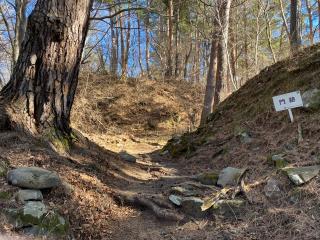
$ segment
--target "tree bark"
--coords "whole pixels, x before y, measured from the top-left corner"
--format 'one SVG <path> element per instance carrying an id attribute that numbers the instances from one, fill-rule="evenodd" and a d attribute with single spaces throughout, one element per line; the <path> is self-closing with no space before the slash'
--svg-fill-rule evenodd
<path id="1" fill-rule="evenodd" d="M 173 73 L 173 63 L 172 59 L 173 37 L 173 0 L 169 0 L 168 3 L 168 12 L 167 31 L 167 63 L 165 76 L 168 78 L 171 78 Z"/>
<path id="2" fill-rule="evenodd" d="M 319 15 L 318 20 L 318 36 L 320 40 L 320 0 L 318 0 L 317 3 L 318 7 L 317 5 L 318 9 L 318 17 Z"/>
<path id="3" fill-rule="evenodd" d="M 111 40 L 111 53 L 110 70 L 112 77 L 117 76 L 118 68 L 118 56 L 117 45 L 118 47 L 117 31 L 115 28 L 115 23 L 116 19 L 115 18 L 111 18 L 110 21 Z"/>
<path id="4" fill-rule="evenodd" d="M 66 139 L 71 140 L 70 114 L 78 81 L 77 79 L 84 45 L 88 30 L 89 24 L 89 15 L 92 4 L 92 0 L 38 0 L 33 11 L 29 17 L 25 36 L 17 63 L 9 82 L 0 93 L 2 104 L 4 104 L 12 127 L 36 135 L 46 136 L 49 141 L 55 141 L 51 138 Z"/>
<path id="5" fill-rule="evenodd" d="M 298 5 L 298 1 L 300 0 L 291 0 L 290 12 L 290 37 L 291 53 L 295 53 L 300 47 L 301 45 L 300 26 L 300 21 L 299 14 L 300 16 Z"/>
<path id="6" fill-rule="evenodd" d="M 145 48 L 145 53 L 146 69 L 148 78 L 151 79 L 150 68 L 150 63 L 149 65 L 150 57 L 150 35 L 149 30 L 150 24 L 149 13 L 147 13 L 145 22 L 146 32 L 145 31 L 146 37 Z M 149 7 L 149 0 L 147 0 L 147 7 Z"/>
<path id="7" fill-rule="evenodd" d="M 16 0 L 15 2 L 16 12 L 15 31 L 15 37 L 13 53 L 14 66 L 16 62 L 17 62 L 21 46 L 22 46 L 22 42 L 24 38 L 25 33 L 27 24 L 27 20 L 26 11 L 27 5 L 29 1 L 30 0 Z"/>
<path id="8" fill-rule="evenodd" d="M 219 104 L 221 101 L 221 94 L 224 89 L 223 88 L 224 85 L 226 80 L 228 67 L 228 52 L 227 47 L 229 31 L 229 17 L 231 4 L 231 0 L 220 0 L 219 3 L 218 8 L 219 6 L 218 12 L 219 20 L 218 18 L 219 28 L 219 38 L 218 43 L 217 66 L 217 76 L 215 90 L 214 104 Z"/>
<path id="9" fill-rule="evenodd" d="M 209 67 L 207 77 L 207 81 L 205 93 L 204 103 L 202 112 L 201 117 L 201 124 L 205 124 L 208 117 L 212 110 L 214 102 L 215 88 L 216 70 L 217 58 L 217 54 L 218 42 L 216 38 L 216 36 L 213 37 L 212 43 L 211 50 Z"/>
<path id="10" fill-rule="evenodd" d="M 138 34 L 138 59 L 140 70 L 140 74 L 141 76 L 144 75 L 144 70 L 142 64 L 142 59 L 141 42 L 141 22 L 139 16 L 137 16 L 138 31 L 137 36 Z"/>
<path id="11" fill-rule="evenodd" d="M 309 0 L 305 0 L 307 10 L 308 14 L 309 24 L 309 40 L 311 45 L 315 44 L 314 43 L 314 40 L 313 25 L 312 6 L 311 8 Z"/>

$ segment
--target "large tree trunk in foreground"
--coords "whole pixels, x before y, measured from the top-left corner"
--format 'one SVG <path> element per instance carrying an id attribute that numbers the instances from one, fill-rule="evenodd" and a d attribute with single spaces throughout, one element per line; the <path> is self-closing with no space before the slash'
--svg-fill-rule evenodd
<path id="1" fill-rule="evenodd" d="M 17 128 L 36 135 L 47 136 L 50 141 L 53 133 L 55 137 L 61 137 L 70 136 L 71 132 L 70 123 L 70 114 L 77 85 L 77 80 L 83 47 L 88 30 L 90 9 L 92 4 L 92 0 L 38 0 L 34 10 L 28 20 L 27 29 L 18 60 L 9 82 L 0 93 L 2 101 L 5 105 L 12 128 Z"/>

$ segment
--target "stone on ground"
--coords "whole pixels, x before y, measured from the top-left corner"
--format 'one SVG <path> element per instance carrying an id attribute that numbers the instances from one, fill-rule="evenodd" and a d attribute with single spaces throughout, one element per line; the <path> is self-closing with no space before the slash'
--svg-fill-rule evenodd
<path id="1" fill-rule="evenodd" d="M 217 185 L 224 187 L 227 186 L 237 186 L 239 183 L 241 179 L 241 178 L 246 171 L 248 169 L 239 169 L 230 167 L 226 167 L 228 168 L 223 169 L 219 175 Z"/>
<path id="2" fill-rule="evenodd" d="M 69 225 L 65 219 L 57 213 L 55 212 L 49 212 L 45 217 L 39 226 L 40 226 L 41 233 L 46 235 L 50 234 L 59 235 L 65 235 L 67 232 L 69 228 Z"/>
<path id="3" fill-rule="evenodd" d="M 177 206 L 181 206 L 182 201 L 182 197 L 175 195 L 170 195 L 169 198 L 170 201 Z"/>
<path id="4" fill-rule="evenodd" d="M 219 174 L 218 173 L 213 171 L 214 172 L 209 172 L 198 175 L 196 179 L 201 183 L 207 185 L 217 185 L 218 180 L 219 176 Z"/>
<path id="5" fill-rule="evenodd" d="M 19 216 L 24 226 L 32 225 L 36 225 L 40 224 L 44 216 L 48 211 L 46 207 L 42 202 L 36 201 L 30 201 L 26 203 L 26 204 L 22 209 L 20 212 Z"/>
<path id="6" fill-rule="evenodd" d="M 19 190 L 17 194 L 16 193 L 16 198 L 19 202 L 23 203 L 27 201 L 39 201 L 43 200 L 43 196 L 41 191 L 39 190 L 31 190 L 27 189 L 29 190 Z"/>
<path id="7" fill-rule="evenodd" d="M 318 89 L 312 89 L 303 93 L 302 98 L 304 105 L 304 107 L 312 110 L 316 110 L 320 108 L 320 90 Z"/>
<path id="8" fill-rule="evenodd" d="M 227 218 L 239 218 L 244 213 L 245 201 L 241 200 L 236 199 L 232 200 L 219 200 L 212 206 L 212 210 L 213 214 L 217 215 L 221 215 Z"/>
<path id="9" fill-rule="evenodd" d="M 315 166 L 300 167 L 294 168 L 284 168 L 283 170 L 285 173 L 293 183 L 297 185 L 301 185 L 308 182 L 319 174 L 320 168 L 319 164 Z"/>
<path id="10" fill-rule="evenodd" d="M 264 191 L 266 196 L 271 199 L 277 199 L 281 197 L 282 196 L 282 192 L 279 185 L 280 185 L 278 181 L 275 179 L 272 178 L 268 180 L 266 186 L 265 184 Z"/>
<path id="11" fill-rule="evenodd" d="M 271 158 L 271 162 L 277 169 L 281 169 L 287 166 L 288 164 L 288 163 L 285 159 L 285 155 L 283 154 L 275 154 L 277 155 L 272 155 Z"/>
<path id="12" fill-rule="evenodd" d="M 34 189 L 47 189 L 59 186 L 61 183 L 59 176 L 55 173 L 41 168 L 35 167 L 27 167 L 23 168 L 19 168 L 14 170 L 9 171 L 7 175 L 7 179 L 10 184 L 23 188 Z"/>
<path id="13" fill-rule="evenodd" d="M 182 199 L 181 206 L 182 211 L 186 214 L 196 218 L 200 218 L 205 217 L 207 213 L 202 211 L 201 206 L 202 206 L 204 202 L 202 199 L 194 197 L 187 197 Z"/>
<path id="14" fill-rule="evenodd" d="M 179 186 L 174 186 L 173 188 L 172 186 L 170 193 L 173 194 L 181 195 L 186 197 L 198 195 L 198 193 L 189 189 Z"/>
<path id="15" fill-rule="evenodd" d="M 119 153 L 121 159 L 128 162 L 132 163 L 136 163 L 137 159 L 136 157 L 124 151 L 123 151 Z"/>

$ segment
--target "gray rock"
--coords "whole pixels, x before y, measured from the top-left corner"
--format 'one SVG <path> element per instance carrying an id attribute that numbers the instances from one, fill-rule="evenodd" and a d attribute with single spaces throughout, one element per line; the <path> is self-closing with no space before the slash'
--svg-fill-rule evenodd
<path id="1" fill-rule="evenodd" d="M 17 228 L 28 227 L 35 225 L 39 225 L 47 212 L 48 212 L 45 205 L 41 202 L 35 201 L 36 202 L 31 201 L 26 203 L 26 205 L 21 208 L 17 209 L 3 209 L 3 213 L 4 213 L 8 220 L 13 226 Z"/>
<path id="2" fill-rule="evenodd" d="M 175 195 L 170 195 L 169 198 L 170 201 L 177 206 L 181 206 L 182 200 L 183 198 L 179 196 Z"/>
<path id="3" fill-rule="evenodd" d="M 121 159 L 128 162 L 132 163 L 136 163 L 137 159 L 136 157 L 124 151 L 123 151 L 119 153 Z"/>
<path id="4" fill-rule="evenodd" d="M 196 218 L 200 218 L 206 216 L 207 213 L 203 211 L 202 210 L 201 208 L 204 202 L 202 199 L 195 197 L 183 197 L 175 195 L 171 195 L 170 194 L 169 199 L 174 205 L 181 207 L 181 210 L 186 214 Z"/>
<path id="5" fill-rule="evenodd" d="M 245 202 L 246 201 L 240 200 L 235 199 L 233 200 L 219 200 L 213 205 L 212 209 L 212 213 L 216 215 L 221 215 L 227 218 L 238 218 L 242 216 L 244 212 Z"/>
<path id="6" fill-rule="evenodd" d="M 285 159 L 285 154 L 275 154 L 277 155 L 272 155 L 271 158 L 271 162 L 277 169 L 281 169 L 287 166 L 288 164 L 288 163 Z"/>
<path id="7" fill-rule="evenodd" d="M 36 225 L 40 224 L 44 216 L 48 211 L 46 207 L 42 202 L 36 201 L 28 201 L 25 206 L 24 206 L 20 212 L 20 216 L 19 216 L 22 221 L 23 225 L 26 226 L 30 224 L 32 225 Z"/>
<path id="8" fill-rule="evenodd" d="M 41 191 L 39 190 L 19 190 L 17 194 L 16 193 L 16 198 L 19 202 L 23 203 L 27 201 L 39 201 L 43 200 L 43 196 Z"/>
<path id="9" fill-rule="evenodd" d="M 191 190 L 180 186 L 174 186 L 173 188 L 172 186 L 170 193 L 184 196 L 188 197 L 189 196 L 193 196 L 197 195 L 197 192 Z"/>
<path id="10" fill-rule="evenodd" d="M 241 142 L 244 143 L 248 144 L 252 142 L 253 140 L 249 133 L 245 132 L 244 132 L 239 135 L 240 137 Z"/>
<path id="11" fill-rule="evenodd" d="M 219 173 L 218 173 L 214 171 L 210 172 L 203 173 L 199 175 L 198 175 L 196 179 L 203 184 L 208 185 L 217 185 L 217 182 L 219 177 Z"/>
<path id="12" fill-rule="evenodd" d="M 266 196 L 271 199 L 277 199 L 281 197 L 282 196 L 282 192 L 279 186 L 279 182 L 276 180 L 272 178 L 268 180 L 266 186 L 265 184 L 264 191 Z"/>
<path id="13" fill-rule="evenodd" d="M 218 185 L 223 187 L 228 186 L 237 186 L 239 183 L 241 178 L 246 171 L 248 169 L 240 169 L 229 167 L 227 167 L 220 172 L 219 177 L 217 184 Z"/>
<path id="14" fill-rule="evenodd" d="M 294 168 L 284 168 L 283 170 L 285 173 L 293 183 L 297 185 L 301 185 L 308 182 L 319 174 L 320 170 L 320 166 L 317 165 L 315 166 L 300 167 Z"/>
<path id="15" fill-rule="evenodd" d="M 59 186 L 61 183 L 59 176 L 55 173 L 41 168 L 35 167 L 27 167 L 23 168 L 19 168 L 14 170 L 9 171 L 7 175 L 7 179 L 9 183 L 15 186 L 31 189 L 47 189 Z"/>
<path id="16" fill-rule="evenodd" d="M 309 90 L 303 93 L 302 98 L 304 105 L 305 108 L 316 110 L 319 109 L 320 105 L 320 90 L 318 89 L 311 89 L 313 90 Z"/>
<path id="17" fill-rule="evenodd" d="M 49 212 L 45 217 L 39 226 L 40 226 L 41 232 L 42 234 L 49 235 L 57 235 L 61 236 L 66 234 L 69 228 L 69 225 L 65 219 L 57 213 L 55 212 Z"/>
<path id="18" fill-rule="evenodd" d="M 28 202 L 23 208 L 19 209 L 5 209 L 4 212 L 11 224 L 12 224 L 17 228 L 23 228 L 24 233 L 28 235 L 39 236 L 63 236 L 68 232 L 69 226 L 67 222 L 64 218 L 54 211 L 47 211 L 45 205 L 41 202 Z"/>
<path id="19" fill-rule="evenodd" d="M 207 212 L 203 212 L 201 208 L 204 202 L 202 199 L 194 197 L 187 197 L 182 199 L 181 206 L 182 211 L 188 215 L 197 218 L 205 217 L 207 214 Z"/>

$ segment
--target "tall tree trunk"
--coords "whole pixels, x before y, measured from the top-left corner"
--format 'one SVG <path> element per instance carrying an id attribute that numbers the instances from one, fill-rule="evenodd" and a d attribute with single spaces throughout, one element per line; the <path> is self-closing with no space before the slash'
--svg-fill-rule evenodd
<path id="1" fill-rule="evenodd" d="M 193 45 L 192 41 L 191 41 L 189 50 L 186 55 L 185 57 L 184 66 L 184 80 L 187 80 L 188 74 L 188 66 L 190 57 L 192 52 L 193 46 Z"/>
<path id="2" fill-rule="evenodd" d="M 212 111 L 213 106 L 214 102 L 215 90 L 216 70 L 217 58 L 217 53 L 218 43 L 216 34 L 215 33 L 212 41 L 210 59 L 209 67 L 207 76 L 207 80 L 205 94 L 204 103 L 202 112 L 201 117 L 201 124 L 207 123 L 206 122 L 206 121 L 209 115 Z"/>
<path id="3" fill-rule="evenodd" d="M 320 40 L 320 0 L 317 0 L 318 10 L 318 36 Z"/>
<path id="4" fill-rule="evenodd" d="M 245 63 L 245 80 L 246 82 L 249 78 L 249 51 L 248 46 L 249 42 L 248 35 L 248 22 L 247 9 L 245 5 L 244 6 L 244 25 L 245 33 L 244 39 L 244 47 Z"/>
<path id="5" fill-rule="evenodd" d="M 124 67 L 122 68 L 123 72 L 122 73 L 122 77 L 127 77 L 128 71 L 128 63 L 130 51 L 131 35 L 131 15 L 129 10 L 128 13 L 127 28 L 126 39 L 126 43 L 124 59 Z"/>
<path id="6" fill-rule="evenodd" d="M 199 83 L 200 79 L 200 68 L 199 64 L 200 58 L 200 45 L 199 32 L 200 31 L 196 30 L 195 35 L 195 43 L 194 60 L 194 65 L 193 74 L 194 80 L 193 78 L 194 83 Z"/>
<path id="7" fill-rule="evenodd" d="M 110 68 L 110 72 L 112 76 L 116 76 L 118 71 L 118 55 L 117 46 L 118 48 L 117 30 L 115 27 L 115 18 L 111 18 L 110 21 L 111 40 L 111 55 Z"/>
<path id="8" fill-rule="evenodd" d="M 38 0 L 33 11 L 29 17 L 25 36 L 17 63 L 9 82 L 3 89 L 0 94 L 2 101 L 6 108 L 12 127 L 21 129 L 32 134 L 45 136 L 49 138 L 48 140 L 54 141 L 52 137 L 62 137 L 71 136 L 70 119 L 70 114 L 78 81 L 77 79 L 84 45 L 88 30 L 89 22 L 89 15 L 92 4 L 92 0 Z"/>
<path id="9" fill-rule="evenodd" d="M 123 14 L 121 14 L 120 17 L 119 21 L 120 33 L 120 40 L 121 58 L 121 79 L 123 78 L 126 71 L 125 60 L 126 51 L 125 48 L 125 42 L 124 31 Z"/>
<path id="10" fill-rule="evenodd" d="M 106 71 L 106 65 L 104 57 L 103 49 L 101 45 L 99 45 L 96 50 L 98 57 L 98 72 L 105 73 Z"/>
<path id="11" fill-rule="evenodd" d="M 307 10 L 308 14 L 309 24 L 309 40 L 311 45 L 315 44 L 314 43 L 314 39 L 313 26 L 313 23 L 312 8 L 309 1 L 310 0 L 305 0 Z"/>
<path id="12" fill-rule="evenodd" d="M 140 70 L 140 75 L 144 75 L 144 70 L 142 64 L 142 59 L 141 42 L 141 22 L 139 16 L 137 16 L 138 31 L 137 36 L 138 34 L 138 59 Z"/>
<path id="13" fill-rule="evenodd" d="M 151 78 L 150 69 L 150 39 L 150 35 L 149 31 L 150 23 L 149 15 L 147 12 L 145 23 L 146 32 L 144 33 L 146 34 L 145 53 L 146 69 L 148 78 Z M 149 0 L 147 0 L 147 7 L 149 7 Z"/>
<path id="14" fill-rule="evenodd" d="M 264 11 L 265 20 L 266 22 L 266 29 L 265 27 L 266 33 L 268 44 L 269 49 L 272 55 L 273 61 L 275 64 L 277 61 L 277 60 L 274 49 L 273 50 L 272 40 L 273 36 L 272 34 L 272 30 L 271 21 L 272 21 L 269 16 L 270 7 L 270 3 L 271 2 L 267 1 Z"/>
<path id="15" fill-rule="evenodd" d="M 16 0 L 15 2 L 16 12 L 15 31 L 15 37 L 13 53 L 14 64 L 16 63 L 18 58 L 23 39 L 25 34 L 27 22 L 26 10 L 29 0 Z"/>
<path id="16" fill-rule="evenodd" d="M 175 17 L 175 78 L 179 78 L 180 76 L 181 69 L 180 52 L 180 31 L 179 27 L 180 17 L 180 11 L 179 6 L 180 8 L 180 4 L 179 3 L 177 7 L 176 5 L 175 14 L 174 13 Z"/>
<path id="17" fill-rule="evenodd" d="M 231 0 L 220 0 L 218 6 L 219 7 L 218 12 L 219 20 L 218 18 L 219 24 L 219 31 L 220 29 L 218 45 L 217 64 L 217 76 L 215 90 L 214 104 L 217 104 L 221 102 L 221 94 L 223 90 L 227 75 L 228 65 L 228 52 L 227 47 L 229 31 L 229 17 L 231 4 Z"/>
<path id="18" fill-rule="evenodd" d="M 298 2 L 299 1 L 301 0 L 291 0 L 290 13 L 290 31 L 291 53 L 294 53 L 300 48 L 301 44 L 300 25 L 300 19 L 299 14 L 300 16 L 298 5 L 299 7 Z"/>
<path id="19" fill-rule="evenodd" d="M 167 31 L 167 63 L 165 76 L 168 78 L 172 78 L 173 68 L 172 54 L 173 44 L 173 4 L 173 0 L 169 0 L 168 3 L 168 12 Z"/>

